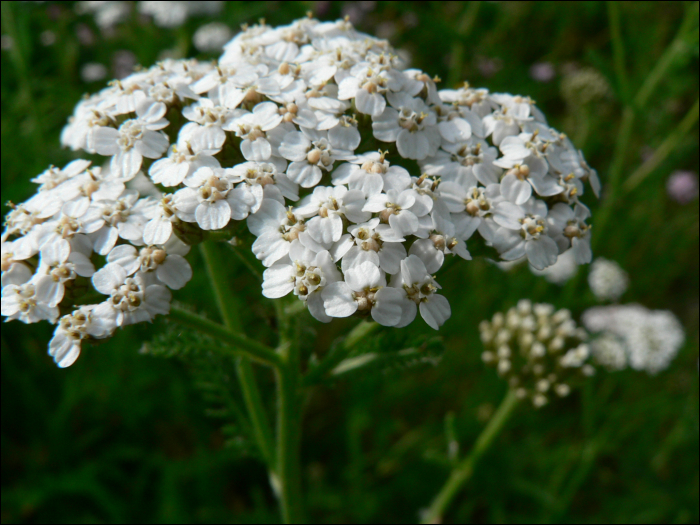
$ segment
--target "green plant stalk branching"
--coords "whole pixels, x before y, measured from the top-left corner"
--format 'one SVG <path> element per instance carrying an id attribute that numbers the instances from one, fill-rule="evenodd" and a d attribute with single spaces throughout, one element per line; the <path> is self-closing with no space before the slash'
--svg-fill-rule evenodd
<path id="1" fill-rule="evenodd" d="M 509 419 L 519 402 L 513 390 L 509 390 L 505 397 L 487 425 L 477 439 L 468 456 L 461 460 L 453 470 L 445 484 L 433 500 L 429 508 L 422 517 L 422 523 L 441 523 L 443 515 L 452 501 L 466 482 L 472 477 L 475 465 L 492 444 Z"/>
<path id="2" fill-rule="evenodd" d="M 275 470 L 275 461 L 273 439 L 273 434 L 269 424 L 260 392 L 255 377 L 250 360 L 245 355 L 236 359 L 236 370 L 257 443 L 262 455 L 271 471 Z M 237 310 L 238 300 L 231 291 L 228 285 L 229 281 L 224 260 L 219 252 L 219 247 L 212 243 L 203 243 L 200 248 L 214 291 L 217 304 L 225 325 L 230 330 L 243 334 L 242 325 Z M 282 364 L 277 353 L 270 351 L 276 358 L 276 370 L 280 369 Z"/>

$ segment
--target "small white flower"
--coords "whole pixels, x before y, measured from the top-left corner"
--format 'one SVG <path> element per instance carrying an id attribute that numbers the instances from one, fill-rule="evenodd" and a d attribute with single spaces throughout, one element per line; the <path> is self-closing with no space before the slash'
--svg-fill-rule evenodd
<path id="1" fill-rule="evenodd" d="M 405 239 L 399 236 L 387 224 L 380 224 L 379 218 L 374 218 L 365 223 L 358 224 L 348 227 L 350 235 L 340 241 L 340 246 L 336 247 L 337 255 L 342 257 L 341 266 L 344 273 L 354 266 L 366 262 L 370 262 L 379 267 L 388 274 L 397 274 L 400 270 L 400 263 L 407 255 L 403 243 Z"/>
<path id="2" fill-rule="evenodd" d="M 349 269 L 345 274 L 345 281 L 339 281 L 332 283 L 325 287 L 322 293 L 326 313 L 332 317 L 347 317 L 357 312 L 364 314 L 370 313 L 375 321 L 385 326 L 394 326 L 401 321 L 404 304 L 403 294 L 395 288 L 387 288 L 385 274 L 372 262 L 367 261 Z"/>
<path id="3" fill-rule="evenodd" d="M 526 255 L 531 265 L 540 271 L 556 262 L 559 252 L 558 244 L 548 235 L 557 233 L 553 224 L 547 221 L 547 205 L 541 201 L 531 199 L 520 207 L 508 202 L 502 202 L 498 205 L 494 219 L 501 226 L 496 232 L 493 242 L 504 260 L 516 260 Z"/>
<path id="4" fill-rule="evenodd" d="M 116 326 L 123 326 L 152 320 L 157 314 L 168 314 L 170 307 L 171 293 L 166 287 L 155 282 L 155 278 L 149 280 L 149 275 L 139 272 L 133 277 L 129 277 L 125 269 L 117 263 L 109 263 L 93 275 L 92 280 L 93 286 L 98 292 L 110 296 L 106 303 L 114 310 Z"/>
<path id="5" fill-rule="evenodd" d="M 603 301 L 607 300 L 616 301 L 622 296 L 629 286 L 629 277 L 619 264 L 614 261 L 600 257 L 595 259 L 591 266 L 588 278 L 589 285 L 593 293 L 599 300 Z"/>
<path id="6" fill-rule="evenodd" d="M 120 245 L 111 250 L 107 257 L 107 262 L 119 264 L 125 271 L 127 275 L 131 275 L 139 271 L 143 273 L 154 272 L 159 281 L 172 289 L 180 289 L 192 278 L 192 270 L 185 258 L 177 254 L 168 254 L 164 248 L 150 246 L 139 249 L 129 245 Z"/>
<path id="7" fill-rule="evenodd" d="M 291 209 L 287 209 L 278 201 L 271 199 L 264 199 L 258 212 L 248 217 L 247 223 L 249 229 L 257 238 L 252 247 L 253 252 L 262 262 L 264 266 L 269 267 L 287 255 L 292 242 L 299 239 L 300 234 L 306 231 L 306 226 L 303 218 L 294 214 Z"/>
<path id="8" fill-rule="evenodd" d="M 221 148 L 210 148 L 209 141 L 205 134 L 206 127 L 193 127 L 183 128 L 186 132 L 180 132 L 177 144 L 172 144 L 168 150 L 168 156 L 153 163 L 149 170 L 149 174 L 154 183 L 169 187 L 176 186 L 182 183 L 185 178 L 201 167 L 219 168 L 220 164 L 214 156 Z"/>
<path id="9" fill-rule="evenodd" d="M 53 307 L 43 302 L 37 297 L 35 284 L 29 282 L 21 285 L 10 284 L 2 287 L 2 299 L 1 303 L 2 315 L 7 317 L 7 320 L 17 319 L 28 324 L 44 320 L 54 323 L 58 317 L 59 311 L 57 307 Z"/>
<path id="10" fill-rule="evenodd" d="M 592 256 L 590 233 L 590 227 L 584 221 L 590 217 L 590 210 L 584 205 L 580 203 L 576 204 L 573 210 L 567 204 L 561 203 L 556 203 L 549 212 L 548 220 L 556 225 L 556 229 L 562 233 L 554 238 L 558 244 L 560 251 L 565 252 L 570 246 L 575 256 L 577 264 L 587 264 L 591 262 Z"/>
<path id="11" fill-rule="evenodd" d="M 164 117 L 167 110 L 165 104 L 145 99 L 136 108 L 137 118 L 125 121 L 118 130 L 110 127 L 99 127 L 94 133 L 94 149 L 99 154 L 112 156 L 110 167 L 112 176 L 129 180 L 134 177 L 141 167 L 143 157 L 154 159 L 158 158 L 167 150 L 169 142 L 164 132 L 158 132 L 170 123 Z"/>
<path id="12" fill-rule="evenodd" d="M 386 142 L 396 142 L 397 148 L 402 157 L 420 160 L 435 154 L 440 144 L 440 133 L 437 127 L 437 116 L 421 99 L 411 97 L 405 93 L 391 94 L 389 99 L 392 107 L 385 108 L 381 115 L 374 117 L 372 126 L 374 135 L 377 139 Z"/>
<path id="13" fill-rule="evenodd" d="M 439 175 L 443 180 L 457 182 L 467 187 L 476 185 L 477 181 L 486 186 L 499 183 L 502 170 L 493 164 L 498 155 L 498 150 L 481 139 L 472 138 L 466 141 L 454 143 L 443 143 L 440 150 L 436 152 L 435 156 L 430 156 L 421 161 L 421 166 L 425 173 L 432 175 Z"/>
<path id="14" fill-rule="evenodd" d="M 65 284 L 79 276 L 90 277 L 96 272 L 92 263 L 84 254 L 76 251 L 72 253 L 69 241 L 61 239 L 57 242 L 47 244 L 42 248 L 40 262 L 35 279 L 37 299 L 51 307 L 57 306 L 62 301 L 65 291 Z"/>
<path id="15" fill-rule="evenodd" d="M 496 228 L 496 225 L 492 218 L 498 204 L 503 201 L 498 184 L 490 184 L 485 188 L 475 185 L 467 186 L 448 181 L 440 184 L 440 191 L 441 199 L 445 206 L 452 214 L 451 220 L 454 224 L 456 237 L 465 241 L 469 239 L 474 232 L 478 230 L 482 237 L 492 243 Z"/>
<path id="16" fill-rule="evenodd" d="M 404 291 L 404 312 L 402 318 L 397 327 L 405 326 L 411 322 L 415 317 L 418 304 L 422 316 L 428 325 L 437 330 L 452 315 L 449 303 L 445 297 L 434 293 L 441 288 L 434 279 L 427 271 L 421 259 L 415 255 L 409 255 L 401 264 L 401 271 L 391 285 Z"/>
<path id="17" fill-rule="evenodd" d="M 384 223 L 388 223 L 398 236 L 403 237 L 414 234 L 418 231 L 420 224 L 417 216 L 410 210 L 415 203 L 417 194 L 414 190 L 408 189 L 399 193 L 397 190 L 389 190 L 385 193 L 371 195 L 362 210 L 374 213 L 378 213 L 380 220 Z"/>
<path id="18" fill-rule="evenodd" d="M 495 165 L 507 169 L 506 173 L 501 181 L 501 193 L 505 198 L 518 205 L 523 204 L 531 197 L 533 188 L 538 195 L 545 197 L 556 195 L 562 192 L 563 188 L 557 184 L 557 180 L 547 174 L 548 168 L 546 161 L 538 157 L 531 155 L 524 159 L 513 160 L 505 157 L 494 162 Z"/>
<path id="19" fill-rule="evenodd" d="M 343 219 L 346 218 L 354 223 L 363 222 L 370 218 L 370 213 L 363 211 L 365 200 L 364 194 L 358 190 L 349 190 L 344 186 L 337 186 L 333 187 L 317 187 L 312 194 L 301 202 L 295 213 L 305 218 L 314 217 L 307 221 L 307 228 L 310 235 L 316 242 L 324 244 L 338 241 L 343 233 Z"/>
<path id="20" fill-rule="evenodd" d="M 72 365 L 80 354 L 82 341 L 88 339 L 100 339 L 110 336 L 115 328 L 115 315 L 111 307 L 106 302 L 99 305 L 82 306 L 70 314 L 63 316 L 59 321 L 53 336 L 49 344 L 49 353 L 60 368 L 65 368 Z"/>
<path id="21" fill-rule="evenodd" d="M 177 206 L 173 195 L 167 194 L 153 207 L 145 214 L 149 221 L 144 225 L 143 236 L 143 241 L 149 245 L 161 245 L 166 243 L 171 236 L 173 229 L 173 223 L 179 221 Z"/>
<path id="22" fill-rule="evenodd" d="M 187 222 L 196 222 L 204 230 L 218 230 L 224 228 L 231 219 L 240 220 L 246 218 L 251 210 L 257 210 L 262 202 L 263 196 L 262 186 L 256 185 L 251 188 L 255 191 L 250 191 L 245 188 L 234 188 L 231 178 L 231 169 L 202 167 L 184 181 L 187 187 L 177 192 L 174 197 L 177 205 L 178 215 L 181 219 Z"/>
<path id="23" fill-rule="evenodd" d="M 318 321 L 329 322 L 331 318 L 326 314 L 321 293 L 326 286 L 341 279 L 340 273 L 337 269 L 330 255 L 327 251 L 315 253 L 305 248 L 299 241 L 295 239 L 291 244 L 289 254 L 289 263 L 278 263 L 264 271 L 263 278 L 263 295 L 270 298 L 277 298 L 282 297 L 293 291 L 296 296 L 307 304 L 310 312 Z"/>
<path id="24" fill-rule="evenodd" d="M 247 161 L 267 161 L 273 154 L 278 154 L 272 147 L 268 138 L 268 132 L 278 127 L 282 122 L 282 117 L 276 104 L 272 102 L 263 102 L 256 105 L 251 112 L 242 115 L 222 128 L 233 132 L 239 137 L 243 139 L 240 146 L 241 152 Z"/>
<path id="25" fill-rule="evenodd" d="M 344 136 L 337 136 L 331 132 L 320 132 L 301 127 L 301 132 L 291 132 L 285 135 L 283 142 L 279 145 L 279 152 L 285 158 L 292 161 L 287 170 L 287 175 L 289 179 L 305 188 L 315 187 L 320 181 L 324 171 L 331 171 L 336 160 L 343 160 L 348 158 L 352 155 L 352 151 L 342 149 L 341 146 L 348 146 Z"/>

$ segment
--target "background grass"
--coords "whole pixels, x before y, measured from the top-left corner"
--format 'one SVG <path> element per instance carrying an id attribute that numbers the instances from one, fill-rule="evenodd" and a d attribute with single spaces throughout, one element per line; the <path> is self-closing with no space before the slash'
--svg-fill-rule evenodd
<path id="1" fill-rule="evenodd" d="M 2 522 L 276 522 L 279 516 L 264 470 L 244 435 L 204 411 L 236 399 L 235 374 L 229 374 L 228 364 L 195 359 L 186 363 L 141 354 L 143 343 L 168 329 L 161 319 L 152 326 L 131 326 L 106 343 L 89 348 L 72 368 L 59 371 L 46 354 L 50 326 L 9 323 L 2 329 Z M 674 311 L 686 327 L 687 342 L 670 369 L 653 378 L 637 372 L 599 373 L 583 390 L 540 411 L 520 409 L 445 518 L 451 522 L 571 522 L 698 523 L 698 200 L 681 206 L 666 196 L 665 181 L 674 169 L 698 171 L 698 125 L 678 139 L 670 155 L 637 186 L 599 204 L 591 201 L 597 255 L 618 261 L 631 275 L 631 288 L 621 300 Z M 233 2 L 217 18 L 234 28 L 263 16 L 273 25 L 286 23 L 312 9 L 324 21 L 348 15 L 361 30 L 387 38 L 410 54 L 412 65 L 438 75 L 448 87 L 462 79 L 489 89 L 531 95 L 555 127 L 569 134 L 607 185 L 623 111 L 672 41 L 685 16 L 693 17 L 691 28 L 646 106 L 637 108 L 627 153 L 620 157 L 620 181 L 627 179 L 676 127 L 698 97 L 698 48 L 697 3 L 639 2 L 619 4 L 625 82 L 616 70 L 606 5 L 601 2 L 550 3 L 540 2 L 425 3 L 419 2 Z M 596 302 L 584 282 L 587 268 L 563 288 L 531 275 L 525 267 L 505 273 L 481 259 L 454 266 L 438 277 L 453 308 L 452 318 L 440 331 L 446 350 L 438 366 L 381 368 L 314 391 L 304 423 L 304 485 L 311 518 L 319 522 L 414 522 L 448 475 L 444 415 L 454 413 L 456 436 L 466 450 L 504 394 L 505 384 L 481 364 L 477 322 L 525 297 L 571 309 L 577 315 Z M 77 15 L 72 3 L 2 3 L 2 200 L 22 201 L 34 192 L 29 180 L 52 164 L 62 166 L 74 156 L 59 147 L 58 134 L 82 93 L 102 88 L 103 82 L 83 83 L 79 73 L 84 63 L 99 62 L 112 69 L 121 51 L 132 51 L 138 64 L 151 65 L 167 50 L 171 56 L 198 56 L 189 43 L 195 28 L 211 20 L 194 17 L 179 29 L 161 29 L 136 13 L 104 35 L 88 14 Z M 242 268 L 234 268 L 233 287 L 249 307 L 245 311 L 249 333 L 267 337 L 271 307 Z M 196 278 L 176 297 L 216 317 L 197 251 L 191 253 Z M 306 316 L 309 351 L 323 350 L 350 325 L 339 320 L 325 327 Z M 606 88 L 596 95 L 590 84 L 571 96 L 571 77 L 587 67 L 598 71 Z M 556 75 L 548 82 L 535 81 L 529 69 L 538 62 L 552 63 Z M 401 335 L 407 345 L 432 332 L 418 321 Z M 262 372 L 259 379 L 272 402 L 272 379 Z M 93 35 L 92 43 L 80 43 L 87 31 Z M 605 212 L 606 224 L 595 223 Z"/>

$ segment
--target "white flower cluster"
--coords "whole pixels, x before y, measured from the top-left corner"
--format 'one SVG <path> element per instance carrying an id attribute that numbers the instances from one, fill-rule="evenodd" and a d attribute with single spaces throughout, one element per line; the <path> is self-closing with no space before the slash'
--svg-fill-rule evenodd
<path id="1" fill-rule="evenodd" d="M 553 265 L 561 254 L 570 251 L 579 265 L 591 261 L 589 211 L 579 200 L 587 180 L 598 193 L 598 177 L 565 135 L 551 129 L 530 98 L 471 88 L 437 91 L 436 80 L 417 70 L 405 70 L 387 42 L 359 33 L 346 21 L 322 23 L 309 17 L 276 29 L 263 23 L 245 29 L 228 44 L 218 63 L 168 60 L 124 78 L 79 103 L 61 136 L 63 146 L 108 158 L 101 168 L 80 159 L 61 169 L 53 167 L 36 178 L 38 194 L 8 213 L 2 240 L 2 314 L 28 323 L 44 319 L 54 322 L 74 304 L 84 304 L 88 283 L 108 300 L 75 309 L 61 318 L 50 352 L 63 367 L 77 358 L 81 340 L 108 336 L 116 326 L 147 320 L 168 311 L 170 291 L 184 285 L 191 275 L 178 238 L 189 244 L 213 230 L 232 237 L 243 218 L 255 238 L 251 250 L 265 266 L 263 295 L 275 299 L 293 292 L 320 322 L 351 315 L 370 316 L 382 325 L 400 327 L 411 323 L 418 313 L 436 330 L 450 315 L 450 307 L 434 277 L 448 255 L 471 259 L 466 242 L 481 242 L 496 249 L 505 261 L 526 257 L 535 269 Z M 146 172 L 159 191 L 156 197 L 142 195 L 125 184 Z M 106 256 L 107 265 L 95 271 L 96 255 Z"/>
<path id="2" fill-rule="evenodd" d="M 683 327 L 674 314 L 669 311 L 652 311 L 640 305 L 633 304 L 590 308 L 583 314 L 582 321 L 589 331 L 600 334 L 591 344 L 593 355 L 599 363 L 613 370 L 621 370 L 628 366 L 635 370 L 643 370 L 653 375 L 667 368 L 680 349 L 685 339 Z"/>
<path id="3" fill-rule="evenodd" d="M 622 296 L 629 286 L 629 276 L 621 267 L 617 262 L 599 257 L 591 264 L 588 279 L 589 285 L 591 290 L 598 300 L 603 301 L 616 301 Z"/>
<path id="4" fill-rule="evenodd" d="M 535 407 L 544 406 L 552 393 L 559 397 L 567 396 L 577 381 L 594 374 L 594 369 L 587 361 L 590 355 L 589 347 L 585 342 L 588 338 L 587 332 L 575 324 L 568 310 L 554 311 L 554 306 L 547 304 L 532 304 L 527 300 L 521 300 L 516 307 L 510 309 L 506 314 L 498 313 L 490 321 L 483 321 L 480 325 L 481 338 L 486 349 L 482 355 L 484 362 L 497 368 L 498 374 L 507 379 L 519 398 L 530 398 Z"/>

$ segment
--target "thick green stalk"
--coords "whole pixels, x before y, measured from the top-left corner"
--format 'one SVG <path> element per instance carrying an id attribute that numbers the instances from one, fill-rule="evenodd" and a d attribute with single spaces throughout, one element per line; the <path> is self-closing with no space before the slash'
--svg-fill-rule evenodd
<path id="1" fill-rule="evenodd" d="M 679 144 L 684 137 L 690 132 L 698 121 L 700 110 L 700 99 L 697 99 L 693 106 L 680 123 L 669 135 L 655 151 L 652 157 L 634 171 L 623 185 L 623 190 L 628 191 L 634 190 L 650 173 L 654 171 Z"/>
<path id="2" fill-rule="evenodd" d="M 458 25 L 457 30 L 458 36 L 455 40 L 450 53 L 450 61 L 447 87 L 452 88 L 456 87 L 463 77 L 462 73 L 465 62 L 464 58 L 465 50 L 465 40 L 474 25 L 481 2 L 474 0 L 467 4 Z"/>
<path id="3" fill-rule="evenodd" d="M 284 523 L 301 523 L 305 522 L 302 497 L 301 461 L 300 456 L 302 410 L 300 391 L 300 376 L 299 319 L 282 299 L 276 302 L 276 307 L 280 338 L 278 351 L 286 365 L 276 371 L 278 399 L 277 424 L 277 459 L 276 482 Z"/>
<path id="4" fill-rule="evenodd" d="M 697 16 L 698 6 L 698 2 L 694 2 L 688 5 L 683 21 L 679 30 L 674 39 L 664 52 L 644 81 L 634 100 L 635 106 L 639 109 L 643 109 L 646 105 L 658 85 L 667 75 L 668 70 L 673 64 L 679 54 L 690 50 L 685 40 L 688 33 L 693 30 Z"/>
<path id="5" fill-rule="evenodd" d="M 236 361 L 237 374 L 243 393 L 244 399 L 251 421 L 255 437 L 262 455 L 271 471 L 275 469 L 274 443 L 273 434 L 266 415 L 264 406 L 250 361 L 245 357 L 239 357 Z M 226 326 L 231 330 L 243 334 L 242 324 L 237 312 L 238 299 L 232 293 L 228 285 L 230 277 L 225 260 L 219 252 L 218 247 L 209 241 L 199 246 L 210 278 L 219 310 Z M 270 350 L 275 357 L 276 370 L 280 370 L 281 360 L 276 352 Z"/>
<path id="6" fill-rule="evenodd" d="M 459 491 L 471 477 L 477 462 L 490 446 L 498 435 L 512 414 L 519 401 L 513 390 L 510 390 L 493 416 L 478 438 L 468 456 L 461 461 L 454 469 L 443 487 L 434 499 L 423 517 L 423 523 L 441 523 L 443 514 Z"/>
<path id="7" fill-rule="evenodd" d="M 629 102 L 629 87 L 625 65 L 625 61 L 624 42 L 621 35 L 619 7 L 619 2 L 615 1 L 607 2 L 610 34 L 613 50 L 614 63 L 618 86 L 618 90 L 621 95 L 621 99 L 627 103 Z"/>
<path id="8" fill-rule="evenodd" d="M 622 98 L 625 106 L 607 181 L 607 194 L 605 198 L 605 202 L 599 211 L 594 224 L 596 229 L 599 233 L 594 237 L 594 250 L 604 237 L 604 230 L 614 211 L 614 206 L 618 199 L 621 185 L 620 180 L 625 167 L 631 137 L 635 121 L 635 111 L 643 110 L 661 81 L 675 61 L 676 57 L 686 49 L 685 39 L 687 34 L 693 27 L 698 5 L 697 1 L 688 7 L 683 21 L 676 35 L 645 79 L 641 87 L 634 97 L 633 102 Z M 609 9 L 611 32 L 613 43 L 618 81 L 621 86 L 626 85 L 626 73 L 624 69 L 624 48 L 617 17 L 617 5 Z"/>

